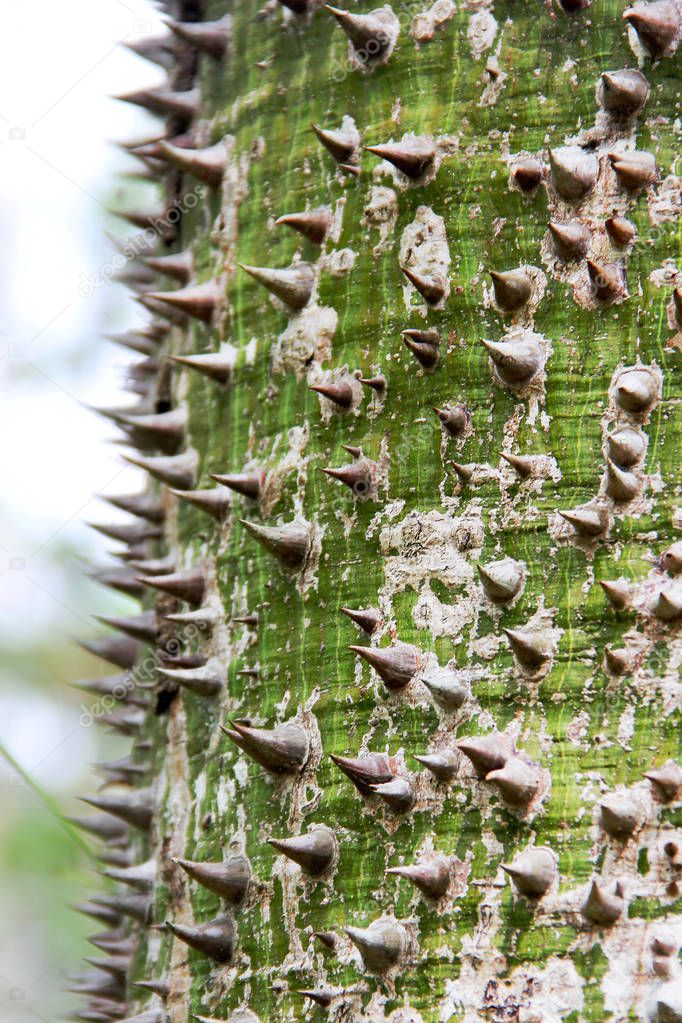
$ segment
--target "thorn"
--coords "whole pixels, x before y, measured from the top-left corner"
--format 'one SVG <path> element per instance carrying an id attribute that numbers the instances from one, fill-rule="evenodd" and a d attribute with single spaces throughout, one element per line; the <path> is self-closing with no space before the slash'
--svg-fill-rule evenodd
<path id="1" fill-rule="evenodd" d="M 170 37 L 163 35 L 143 36 L 138 39 L 126 40 L 122 45 L 127 49 L 144 59 L 156 64 L 169 71 L 174 67 L 177 56 Z"/>
<path id="2" fill-rule="evenodd" d="M 620 264 L 610 262 L 601 264 L 589 259 L 587 263 L 588 273 L 592 290 L 596 299 L 601 302 L 610 302 L 615 301 L 626 293 L 626 286 L 623 268 Z"/>
<path id="3" fill-rule="evenodd" d="M 163 531 L 156 526 L 144 522 L 103 524 L 86 522 L 87 525 L 104 536 L 127 545 L 133 546 L 151 539 L 158 539 L 163 536 Z"/>
<path id="4" fill-rule="evenodd" d="M 608 671 L 612 674 L 618 676 L 622 676 L 631 673 L 634 665 L 634 660 L 627 648 L 622 648 L 618 649 L 607 646 L 604 651 L 606 666 Z"/>
<path id="5" fill-rule="evenodd" d="M 367 634 L 371 636 L 374 632 L 383 621 L 383 616 L 380 610 L 374 608 L 358 609 L 352 609 L 345 607 L 340 607 L 340 611 L 344 614 Z"/>
<path id="6" fill-rule="evenodd" d="M 302 769 L 306 762 L 309 754 L 309 741 L 306 733 L 301 726 L 292 722 L 285 722 L 271 730 L 246 726 L 238 722 L 232 722 L 232 729 L 226 729 L 221 726 L 221 730 L 241 749 L 267 770 L 277 773 L 298 771 Z"/>
<path id="7" fill-rule="evenodd" d="M 535 669 L 540 667 L 552 658 L 552 638 L 549 633 L 526 629 L 512 629 L 504 628 L 503 630 L 509 641 L 512 650 L 519 663 L 526 668 Z"/>
<path id="8" fill-rule="evenodd" d="M 332 130 L 324 129 L 313 123 L 311 127 L 317 137 L 338 164 L 349 165 L 351 169 L 358 163 L 359 144 L 360 140 L 357 132 L 351 132 L 343 130 Z"/>
<path id="9" fill-rule="evenodd" d="M 93 816 L 71 816 L 66 818 L 71 824 L 80 829 L 107 843 L 127 843 L 128 837 L 128 828 L 121 820 L 99 815 Z"/>
<path id="10" fill-rule="evenodd" d="M 317 393 L 331 402 L 339 408 L 344 409 L 348 409 L 352 406 L 353 400 L 353 390 L 349 382 L 344 380 L 327 384 L 309 385 L 308 389 Z"/>
<path id="11" fill-rule="evenodd" d="M 187 669 L 172 669 L 157 667 L 157 674 L 162 678 L 178 685 L 200 697 L 207 698 L 213 698 L 219 695 L 224 687 L 224 680 L 216 672 L 214 668 L 208 664 L 200 667 Z"/>
<path id="12" fill-rule="evenodd" d="M 425 369 L 433 369 L 437 364 L 440 357 L 439 350 L 440 336 L 434 328 L 423 330 L 411 328 L 401 331 L 401 336 L 406 346 Z"/>
<path id="13" fill-rule="evenodd" d="M 169 997 L 170 991 L 170 986 L 169 981 L 163 978 L 151 979 L 147 980 L 133 981 L 133 986 L 147 990 L 165 1000 Z"/>
<path id="14" fill-rule="evenodd" d="M 125 331 L 127 332 L 107 334 L 103 335 L 105 338 L 113 343 L 147 357 L 151 357 L 158 351 L 158 343 L 134 331 Z"/>
<path id="15" fill-rule="evenodd" d="M 470 691 L 466 681 L 463 681 L 461 674 L 446 668 L 437 667 L 421 675 L 420 680 L 428 689 L 437 705 L 447 711 L 452 711 L 460 708 L 465 701 L 470 695 Z"/>
<path id="16" fill-rule="evenodd" d="M 371 496 L 374 482 L 372 468 L 377 466 L 367 459 L 362 458 L 350 464 L 336 468 L 322 468 L 322 472 L 328 476 L 341 482 L 351 489 L 355 497 L 363 501 Z"/>
<path id="17" fill-rule="evenodd" d="M 470 760 L 478 779 L 484 779 L 490 772 L 503 768 L 512 754 L 509 741 L 506 736 L 496 733 L 486 735 L 465 737 L 456 743 L 457 749 Z"/>
<path id="18" fill-rule="evenodd" d="M 527 274 L 520 269 L 500 272 L 491 270 L 489 271 L 492 281 L 496 305 L 504 311 L 511 312 L 515 311 L 526 305 L 531 295 L 531 281 Z"/>
<path id="19" fill-rule="evenodd" d="M 518 387 L 529 384 L 540 371 L 544 363 L 544 354 L 541 346 L 533 336 L 528 334 L 520 338 L 501 342 L 497 342 L 481 339 L 482 343 L 496 367 L 497 373 L 503 383 Z"/>
<path id="20" fill-rule="evenodd" d="M 136 662 L 141 648 L 138 642 L 127 636 L 108 635 L 99 639 L 87 640 L 78 640 L 77 642 L 80 647 L 90 653 L 124 670 L 132 668 Z"/>
<path id="21" fill-rule="evenodd" d="M 350 758 L 333 754 L 330 754 L 332 761 L 353 783 L 362 796 L 371 794 L 373 785 L 390 782 L 395 776 L 391 759 L 384 753 L 370 753 L 358 758 Z"/>
<path id="22" fill-rule="evenodd" d="M 624 115 L 632 115 L 638 113 L 646 103 L 649 96 L 649 85 L 641 71 L 629 68 L 612 72 L 604 72 L 601 76 L 598 91 L 598 99 L 604 109 L 613 114 Z"/>
<path id="23" fill-rule="evenodd" d="M 333 992 L 323 989 L 298 989 L 298 993 L 327 1009 L 332 1003 L 335 997 Z"/>
<path id="24" fill-rule="evenodd" d="M 166 454 L 176 454 L 184 444 L 188 416 L 187 408 L 183 406 L 161 414 L 141 415 L 121 415 L 118 421 L 122 428 L 130 434 L 132 440 L 139 446 L 148 446 L 156 449 Z"/>
<path id="25" fill-rule="evenodd" d="M 404 958 L 407 948 L 407 936 L 402 926 L 392 921 L 375 921 L 366 929 L 351 927 L 343 928 L 352 942 L 360 952 L 367 972 L 378 974 L 384 973 L 397 964 Z"/>
<path id="26" fill-rule="evenodd" d="M 310 830 L 307 834 L 287 839 L 268 839 L 269 844 L 273 846 L 276 850 L 299 865 L 304 873 L 317 877 L 327 872 L 330 868 L 338 853 L 338 844 L 332 831 L 324 825 Z"/>
<path id="27" fill-rule="evenodd" d="M 386 869 L 386 873 L 407 879 L 427 897 L 436 900 L 441 899 L 447 892 L 450 880 L 450 867 L 448 859 L 440 854 L 436 854 L 420 864 L 409 865 Z"/>
<path id="28" fill-rule="evenodd" d="M 150 473 L 150 475 L 171 487 L 178 489 L 187 490 L 191 489 L 195 486 L 198 473 L 198 456 L 196 451 L 191 449 L 174 456 L 142 457 L 125 456 L 126 461 Z"/>
<path id="29" fill-rule="evenodd" d="M 135 893 L 111 896 L 105 895 L 93 897 L 92 901 L 97 904 L 144 924 L 148 923 L 152 914 L 153 902 L 148 895 Z"/>
<path id="30" fill-rule="evenodd" d="M 217 303 L 222 295 L 222 289 L 216 281 L 208 281 L 172 291 L 149 292 L 142 296 L 181 312 L 208 324 L 212 322 Z"/>
<path id="31" fill-rule="evenodd" d="M 219 142 L 211 146 L 200 148 L 177 147 L 162 139 L 158 144 L 161 158 L 178 170 L 191 176 L 203 182 L 213 189 L 220 188 L 228 162 L 228 148 L 224 141 Z"/>
<path id="32" fill-rule="evenodd" d="M 385 24 L 374 13 L 364 14 L 356 14 L 324 3 L 324 8 L 332 14 L 349 39 L 357 56 L 363 63 L 368 64 L 378 59 L 384 54 L 391 43 Z"/>
<path id="33" fill-rule="evenodd" d="M 147 707 L 148 701 L 136 694 L 136 681 L 133 672 L 124 672 L 93 679 L 87 679 L 72 683 L 73 687 L 97 696 L 110 696 L 120 701 L 134 706 Z"/>
<path id="34" fill-rule="evenodd" d="M 131 793 L 112 795 L 103 794 L 95 797 L 78 797 L 85 803 L 114 816 L 136 828 L 143 831 L 149 830 L 154 817 L 155 807 L 151 789 L 135 789 Z"/>
<path id="35" fill-rule="evenodd" d="M 276 558 L 285 569 L 297 572 L 302 570 L 307 562 L 311 546 L 311 533 L 309 525 L 301 520 L 295 519 L 281 526 L 266 526 L 240 519 L 240 523 L 260 544 Z"/>
<path id="36" fill-rule="evenodd" d="M 148 256 L 143 259 L 145 265 L 156 273 L 167 276 L 183 285 L 187 284 L 192 275 L 193 265 L 192 254 L 190 249 L 182 252 L 172 253 L 162 256 Z M 151 352 L 145 353 L 141 354 L 152 354 Z"/>
<path id="37" fill-rule="evenodd" d="M 387 388 L 387 383 L 386 379 L 383 375 L 367 378 L 359 377 L 359 383 L 371 389 L 380 394 L 384 393 Z"/>
<path id="38" fill-rule="evenodd" d="M 403 643 L 395 643 L 394 645 L 384 648 L 356 646 L 352 645 L 348 648 L 363 658 L 377 673 L 390 691 L 398 691 L 407 686 L 421 668 L 425 662 L 424 654 L 417 648 L 411 645 Z"/>
<path id="39" fill-rule="evenodd" d="M 451 461 L 451 464 L 457 475 L 462 483 L 467 483 L 471 481 L 477 467 L 476 463 L 468 463 L 464 464 Z"/>
<path id="40" fill-rule="evenodd" d="M 656 1002 L 655 1007 L 655 1013 L 651 1018 L 661 1023 L 681 1023 L 682 1019 L 682 999 L 680 996 L 680 990 L 679 981 L 674 981 L 658 988 L 655 995 Z"/>
<path id="41" fill-rule="evenodd" d="M 561 7 L 566 13 L 571 14 L 577 13 L 588 8 L 591 4 L 592 0 L 560 0 Z"/>
<path id="42" fill-rule="evenodd" d="M 390 781 L 373 784 L 371 788 L 372 792 L 380 796 L 392 811 L 398 813 L 406 813 L 414 806 L 415 796 L 410 780 L 395 775 Z"/>
<path id="43" fill-rule="evenodd" d="M 550 180 L 555 190 L 562 198 L 572 201 L 581 199 L 592 190 L 597 180 L 599 165 L 597 157 L 578 146 L 564 146 L 553 149 L 549 148 Z"/>
<path id="44" fill-rule="evenodd" d="M 106 958 L 89 957 L 85 956 L 84 961 L 97 969 L 109 974 L 118 980 L 125 982 L 126 976 L 131 966 L 132 960 L 132 956 L 110 956 Z"/>
<path id="45" fill-rule="evenodd" d="M 641 817 L 638 807 L 628 795 L 609 794 L 600 802 L 600 824 L 607 834 L 615 838 L 624 839 L 632 835 L 640 823 Z"/>
<path id="46" fill-rule="evenodd" d="M 616 214 L 605 220 L 605 228 L 608 235 L 612 242 L 617 246 L 624 247 L 632 243 L 635 239 L 637 235 L 637 230 L 634 224 L 626 218 Z"/>
<path id="47" fill-rule="evenodd" d="M 235 356 L 233 350 L 224 352 L 208 353 L 189 356 L 180 356 L 170 355 L 169 358 L 174 362 L 192 369 L 209 378 L 221 384 L 226 384 L 230 382 L 233 373 L 235 362 Z"/>
<path id="48" fill-rule="evenodd" d="M 620 408 L 630 413 L 641 413 L 649 411 L 659 396 L 659 385 L 655 374 L 646 368 L 629 368 L 622 371 L 618 377 L 615 388 L 615 399 Z"/>
<path id="49" fill-rule="evenodd" d="M 205 575 L 202 568 L 196 567 L 185 571 L 166 574 L 141 576 L 140 581 L 145 585 L 161 591 L 190 604 L 195 607 L 199 607 L 202 603 L 205 595 L 206 587 Z"/>
<path id="50" fill-rule="evenodd" d="M 185 91 L 175 91 L 162 87 L 153 89 L 145 89 L 114 97 L 121 101 L 144 108 L 159 116 L 175 116 L 190 121 L 200 113 L 200 92 L 198 88 Z"/>
<path id="51" fill-rule="evenodd" d="M 510 877 L 515 887 L 521 894 L 531 898 L 539 898 L 546 894 L 552 884 L 557 872 L 556 857 L 550 849 L 544 847 L 528 848 L 520 854 L 510 864 L 500 863 L 501 867 Z"/>
<path id="52" fill-rule="evenodd" d="M 232 21 L 231 15 L 227 14 L 219 20 L 194 22 L 180 22 L 172 20 L 166 21 L 168 28 L 178 37 L 193 47 L 217 61 L 224 60 L 231 39 Z"/>
<path id="53" fill-rule="evenodd" d="M 558 510 L 558 514 L 575 529 L 576 533 L 584 537 L 591 538 L 602 536 L 606 533 L 609 523 L 608 511 L 602 506 L 583 506 L 574 509 L 566 510 Z"/>
<path id="54" fill-rule="evenodd" d="M 653 613 L 660 621 L 667 622 L 675 621 L 682 617 L 682 587 L 660 591 L 653 607 Z"/>
<path id="55" fill-rule="evenodd" d="M 522 191 L 527 193 L 533 191 L 539 184 L 543 176 L 543 164 L 537 160 L 530 159 L 522 161 L 515 165 L 512 171 L 512 176 L 515 182 Z"/>
<path id="56" fill-rule="evenodd" d="M 233 955 L 235 942 L 235 928 L 232 918 L 227 915 L 222 915 L 208 922 L 191 926 L 176 924 L 166 921 L 166 928 L 175 936 L 183 942 L 215 962 L 222 963 L 230 961 Z"/>
<path id="57" fill-rule="evenodd" d="M 517 596 L 523 586 L 524 580 L 523 566 L 512 558 L 505 558 L 498 561 L 490 562 L 486 565 L 478 564 L 477 569 L 482 585 L 487 597 L 496 603 L 507 603 Z"/>
<path id="58" fill-rule="evenodd" d="M 429 305 L 437 305 L 446 297 L 447 282 L 446 278 L 439 274 L 427 275 L 420 274 L 409 268 L 402 266 L 400 268 L 402 272 L 413 286 L 422 296 Z"/>
<path id="59" fill-rule="evenodd" d="M 226 475 L 216 474 L 209 474 L 211 478 L 223 486 L 241 495 L 257 501 L 261 497 L 263 473 L 243 473 L 241 474 L 230 474 Z"/>
<path id="60" fill-rule="evenodd" d="M 325 948 L 331 951 L 335 949 L 338 940 L 336 934 L 330 931 L 323 932 L 313 932 L 312 936 L 318 940 Z"/>
<path id="61" fill-rule="evenodd" d="M 110 927 L 115 927 L 119 924 L 121 919 L 119 914 L 93 902 L 87 901 L 79 903 L 70 904 L 70 908 L 79 913 L 90 917 Z"/>
<path id="62" fill-rule="evenodd" d="M 673 305 L 675 316 L 675 321 L 678 327 L 682 327 L 682 288 L 677 287 L 673 289 Z"/>
<path id="63" fill-rule="evenodd" d="M 145 611 L 138 615 L 128 617 L 106 616 L 94 616 L 96 620 L 143 643 L 156 643 L 157 627 L 156 613 L 152 611 Z"/>
<path id="64" fill-rule="evenodd" d="M 114 880 L 130 886 L 147 892 L 153 888 L 157 876 L 156 863 L 155 859 L 150 859 L 145 862 L 124 868 L 110 868 L 102 872 L 108 877 Z"/>
<path id="65" fill-rule="evenodd" d="M 641 461 L 645 453 L 647 444 L 645 435 L 638 429 L 631 427 L 624 427 L 607 436 L 607 446 L 609 456 L 613 462 L 623 468 L 630 468 Z"/>
<path id="66" fill-rule="evenodd" d="M 166 512 L 162 503 L 155 496 L 145 493 L 114 497 L 103 495 L 103 499 L 116 508 L 155 523 L 162 523 L 165 519 Z"/>
<path id="67" fill-rule="evenodd" d="M 629 582 L 625 579 L 621 578 L 613 581 L 599 580 L 599 583 L 603 589 L 607 598 L 614 609 L 620 611 L 625 609 L 629 606 L 631 597 L 631 588 Z"/>
<path id="68" fill-rule="evenodd" d="M 643 486 L 642 480 L 633 472 L 619 468 L 611 459 L 607 458 L 606 463 L 606 493 L 616 502 L 629 502 L 639 495 Z"/>
<path id="69" fill-rule="evenodd" d="M 173 862 L 180 866 L 185 873 L 200 885 L 234 905 L 241 903 L 245 897 L 251 880 L 251 868 L 250 863 L 246 856 L 239 854 L 231 855 L 225 862 L 197 862 L 174 857 Z"/>
<path id="70" fill-rule="evenodd" d="M 243 624 L 249 627 L 257 627 L 259 622 L 259 616 L 255 613 L 239 616 L 232 617 L 232 622 L 235 623 Z"/>
<path id="71" fill-rule="evenodd" d="M 682 786 L 682 768 L 672 760 L 668 760 L 661 768 L 653 768 L 644 773 L 644 777 L 651 781 L 660 797 L 665 801 L 670 802 L 676 798 Z"/>
<path id="72" fill-rule="evenodd" d="M 312 295 L 314 284 L 314 275 L 311 265 L 305 262 L 301 262 L 284 269 L 274 269 L 251 266 L 239 263 L 238 265 L 255 280 L 287 305 L 296 310 L 301 309 L 307 305 Z"/>
<path id="73" fill-rule="evenodd" d="M 440 408 L 432 405 L 432 409 L 438 417 L 442 426 L 449 435 L 456 438 L 471 425 L 471 414 L 467 406 L 460 404 Z"/>
<path id="74" fill-rule="evenodd" d="M 136 560 L 131 563 L 135 569 L 149 575 L 163 575 L 175 571 L 175 560 L 172 554 L 162 558 Z"/>
<path id="75" fill-rule="evenodd" d="M 501 456 L 514 470 L 520 479 L 527 479 L 531 477 L 537 461 L 536 457 L 532 456 L 520 456 L 509 453 L 501 452 Z"/>
<path id="76" fill-rule="evenodd" d="M 130 755 L 116 760 L 101 762 L 93 764 L 93 769 L 105 779 L 104 786 L 111 784 L 121 784 L 132 785 L 137 783 L 140 778 L 148 774 L 150 765 L 135 763 Z"/>
<path id="77" fill-rule="evenodd" d="M 625 906 L 622 888 L 619 882 L 615 885 L 613 892 L 609 892 L 596 878 L 592 883 L 588 896 L 582 907 L 582 914 L 589 921 L 601 926 L 609 926 L 615 923 L 623 913 Z"/>
<path id="78" fill-rule="evenodd" d="M 432 753 L 421 755 L 415 755 L 415 759 L 424 766 L 440 781 L 449 782 L 453 780 L 457 773 L 458 767 L 458 762 L 455 752 L 449 749 L 445 748 Z"/>
<path id="79" fill-rule="evenodd" d="M 682 573 L 682 541 L 677 541 L 664 551 L 659 560 L 659 567 L 664 571 L 674 576 Z"/>
<path id="80" fill-rule="evenodd" d="M 275 222 L 275 226 L 283 225 L 288 226 L 297 231 L 313 243 L 319 245 L 323 243 L 332 226 L 332 216 L 329 207 L 321 207 L 315 210 L 281 215 Z"/>
<path id="81" fill-rule="evenodd" d="M 656 181 L 658 176 L 658 171 L 654 155 L 648 152 L 638 151 L 621 152 L 609 152 L 609 158 L 611 165 L 617 176 L 621 185 L 628 190 L 635 190 L 646 187 Z"/>
<path id="82" fill-rule="evenodd" d="M 171 494 L 207 514 L 218 522 L 222 522 L 226 519 L 231 507 L 230 498 L 218 488 L 193 490 L 186 491 L 169 488 Z"/>
<path id="83" fill-rule="evenodd" d="M 364 146 L 365 150 L 395 166 L 400 172 L 412 180 L 416 180 L 422 177 L 432 169 L 436 154 L 433 143 L 425 139 L 415 138 L 408 138 L 399 143 L 391 143 L 375 146 Z"/>
<path id="84" fill-rule="evenodd" d="M 511 756 L 502 767 L 491 771 L 485 776 L 485 781 L 493 783 L 497 786 L 504 801 L 512 807 L 525 807 L 533 800 L 537 793 L 540 785 L 540 776 L 537 768 L 518 756 Z"/>
<path id="85" fill-rule="evenodd" d="M 591 233 L 587 226 L 577 219 L 562 223 L 555 221 L 549 221 L 548 226 L 552 239 L 554 250 L 557 256 L 566 261 L 572 261 L 584 258 L 589 248 L 591 240 Z"/>
<path id="86" fill-rule="evenodd" d="M 622 17 L 635 31 L 640 42 L 652 58 L 656 59 L 661 56 L 670 48 L 677 38 L 680 28 L 680 15 L 677 5 L 671 0 L 655 0 L 650 3 L 638 2 L 624 11 Z"/>

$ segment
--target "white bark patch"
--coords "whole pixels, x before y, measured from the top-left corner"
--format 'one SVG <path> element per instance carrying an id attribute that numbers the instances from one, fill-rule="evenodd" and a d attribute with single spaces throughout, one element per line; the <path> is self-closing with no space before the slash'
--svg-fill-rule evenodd
<path id="1" fill-rule="evenodd" d="M 443 307 L 451 290 L 448 276 L 451 261 L 444 219 L 426 206 L 419 206 L 413 221 L 406 226 L 401 237 L 398 262 L 416 273 L 427 276 L 439 276 L 443 279 L 445 287 L 444 297 L 435 308 Z M 406 308 L 411 311 L 419 309 L 426 315 L 427 305 L 413 286 L 407 281 L 402 289 Z M 415 296 L 418 301 L 416 307 L 414 303 Z"/>
<path id="2" fill-rule="evenodd" d="M 442 29 L 454 16 L 457 10 L 455 3 L 451 0 L 438 0 L 429 8 L 416 14 L 413 18 L 411 26 L 411 33 L 419 49 L 419 43 L 429 42 L 434 38 L 436 31 Z"/>
<path id="3" fill-rule="evenodd" d="M 583 981 L 570 959 L 550 958 L 542 970 L 532 965 L 519 967 L 502 980 L 507 961 L 497 952 L 488 948 L 484 957 L 476 958 L 481 950 L 474 945 L 463 959 L 460 976 L 457 980 L 446 984 L 446 994 L 440 1006 L 439 1017 L 442 1023 L 446 1023 L 456 1014 L 461 1023 L 478 1023 L 483 1018 L 494 1020 L 515 1019 L 522 1023 L 558 1023 L 571 1013 L 581 1011 L 584 1003 Z M 483 925 L 478 935 L 483 944 Z"/>
<path id="4" fill-rule="evenodd" d="M 334 249 L 320 259 L 320 267 L 327 272 L 333 277 L 337 278 L 345 276 L 351 272 L 357 257 L 357 252 L 347 247 L 340 249 Z"/>
<path id="5" fill-rule="evenodd" d="M 498 27 L 497 22 L 490 11 L 484 9 L 473 14 L 470 19 L 467 31 L 467 36 L 471 51 L 472 57 L 476 60 L 480 59 L 484 52 L 491 48 L 494 42 Z"/>
<path id="6" fill-rule="evenodd" d="M 362 226 L 373 228 L 379 231 L 379 240 L 373 249 L 373 254 L 377 256 L 386 249 L 394 232 L 399 210 L 397 196 L 394 190 L 385 186 L 373 185 L 370 191 L 370 196 L 364 208 L 363 215 L 360 222 Z"/>
<path id="7" fill-rule="evenodd" d="M 291 317 L 290 321 L 272 348 L 272 372 L 276 374 L 281 373 L 294 373 L 298 379 L 303 379 L 312 363 L 320 363 L 331 360 L 332 354 L 332 342 L 338 320 L 336 310 L 330 307 L 313 305 L 307 307 L 298 314 Z"/>

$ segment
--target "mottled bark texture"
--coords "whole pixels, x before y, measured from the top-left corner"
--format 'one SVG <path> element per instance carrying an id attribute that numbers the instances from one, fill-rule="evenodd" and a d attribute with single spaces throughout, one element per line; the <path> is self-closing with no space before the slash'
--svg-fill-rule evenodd
<path id="1" fill-rule="evenodd" d="M 105 721 L 133 737 L 133 758 L 105 766 L 108 787 L 98 804 L 127 823 L 103 838 L 124 893 L 97 905 L 113 933 L 101 940 L 123 964 L 101 983 L 85 1019 L 209 1017 L 262 1020 L 526 1021 L 681 1020 L 682 810 L 679 746 L 682 583 L 679 375 L 681 332 L 678 7 L 676 1 L 527 3 L 478 0 L 343 10 L 308 1 L 216 3 L 171 12 L 182 24 L 143 50 L 170 70 L 168 87 L 131 97 L 164 117 L 164 139 L 135 148 L 145 172 L 158 178 L 174 215 L 135 266 L 151 325 L 132 340 L 146 360 L 130 371 L 137 404 L 113 415 L 150 477 L 149 497 L 120 500 L 134 515 L 128 564 L 103 580 L 142 598 L 143 618 L 112 622 L 127 638 L 102 652 L 147 689 L 110 679 L 92 685 L 127 698 Z"/>

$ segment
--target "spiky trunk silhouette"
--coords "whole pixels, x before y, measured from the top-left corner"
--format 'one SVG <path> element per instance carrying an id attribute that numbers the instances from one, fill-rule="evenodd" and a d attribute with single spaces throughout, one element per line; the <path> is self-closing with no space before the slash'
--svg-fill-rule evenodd
<path id="1" fill-rule="evenodd" d="M 431 8 L 326 9 L 309 0 L 271 3 L 175 11 L 168 35 L 142 45 L 144 54 L 169 69 L 168 86 L 126 97 L 167 119 L 163 137 L 130 149 L 166 189 L 162 236 L 137 247 L 150 326 L 120 339 L 145 357 L 130 372 L 135 405 L 110 412 L 151 478 L 146 493 L 111 500 L 134 516 L 128 528 L 102 529 L 127 544 L 126 567 L 102 569 L 101 581 L 142 600 L 140 617 L 108 620 L 120 632 L 89 646 L 124 672 L 83 684 L 122 703 L 102 720 L 133 739 L 131 756 L 102 766 L 108 785 L 89 801 L 107 813 L 81 822 L 95 833 L 117 889 L 84 907 L 107 927 L 93 942 L 108 955 L 78 986 L 90 999 L 80 1018 L 98 1023 L 134 1016 L 145 1023 L 188 1018 L 374 1020 L 682 1020 L 679 973 L 682 770 L 673 760 L 679 752 L 682 568 L 677 382 L 682 316 L 676 159 L 680 12 L 675 1 L 542 4 L 438 2 Z M 132 211 L 135 224 L 159 223 L 155 211 Z"/>

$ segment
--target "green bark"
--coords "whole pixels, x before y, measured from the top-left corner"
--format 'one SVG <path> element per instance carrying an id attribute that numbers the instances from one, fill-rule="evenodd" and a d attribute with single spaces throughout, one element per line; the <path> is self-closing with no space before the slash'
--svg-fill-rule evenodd
<path id="1" fill-rule="evenodd" d="M 233 140 L 224 185 L 182 219 L 177 247 L 192 249 L 197 282 L 219 280 L 221 297 L 213 326 L 175 327 L 164 350 L 183 355 L 217 350 L 224 341 L 238 349 L 233 379 L 226 387 L 176 366 L 172 397 L 189 408 L 188 442 L 200 455 L 199 487 L 213 486 L 209 474 L 263 470 L 267 483 L 261 504 L 237 496 L 223 528 L 186 502 L 168 498 L 167 546 L 182 567 L 205 563 L 220 623 L 192 647 L 217 659 L 227 679 L 223 695 L 209 700 L 183 691 L 147 723 L 161 812 L 138 858 L 150 851 L 161 863 L 154 919 L 204 922 L 221 912 L 220 899 L 181 874 L 169 857 L 217 861 L 236 845 L 250 860 L 254 878 L 245 904 L 235 912 L 237 939 L 233 964 L 219 967 L 167 935 L 141 935 L 133 976 L 171 976 L 171 1018 L 193 1013 L 222 1018 L 245 1006 L 269 1022 L 299 1018 L 307 1004 L 298 988 L 336 991 L 332 1019 L 444 1019 L 638 1019 L 660 980 L 652 973 L 650 940 L 661 931 L 682 934 L 674 869 L 661 847 L 681 825 L 679 800 L 665 804 L 642 774 L 679 754 L 679 640 L 676 622 L 662 622 L 650 611 L 658 591 L 673 584 L 656 562 L 679 528 L 678 354 L 670 305 L 679 248 L 676 165 L 679 130 L 678 64 L 674 58 L 642 65 L 652 91 L 643 113 L 625 123 L 607 119 L 594 100 L 600 73 L 636 65 L 619 4 L 600 0 L 581 13 L 498 1 L 493 5 L 461 5 L 430 41 L 416 45 L 409 28 L 417 7 L 395 9 L 402 29 L 389 61 L 369 74 L 346 68 L 348 41 L 327 11 L 300 18 L 248 2 L 235 9 L 229 60 L 198 59 L 203 141 Z M 662 398 L 640 422 L 648 440 L 641 494 L 631 503 L 603 502 L 611 518 L 608 535 L 585 541 L 555 515 L 603 496 L 604 430 L 617 416 L 610 389 L 617 371 L 638 361 L 662 371 Z M 493 784 L 477 779 L 462 754 L 453 784 L 438 783 L 413 757 L 495 729 L 513 736 L 542 773 L 543 796 L 528 813 L 510 810 Z M 460 710 L 442 712 L 419 680 L 393 695 L 348 645 L 386 645 L 394 638 L 477 675 Z M 434 138 L 445 153 L 432 180 L 412 185 L 363 152 L 359 177 L 341 171 L 310 129 L 311 121 L 335 130 L 352 116 L 366 145 L 399 140 L 406 132 Z M 550 184 L 526 195 L 509 184 L 515 154 L 546 156 L 583 131 L 603 165 L 597 186 L 581 204 L 560 203 Z M 313 749 L 302 778 L 276 780 L 226 739 L 217 726 L 238 717 L 267 728 L 296 716 L 308 728 Z M 401 238 L 423 208 L 442 218 L 450 257 L 450 294 L 442 308 L 428 310 L 400 273 Z M 592 232 L 593 258 L 626 266 L 628 298 L 611 304 L 593 302 L 583 261 L 566 265 L 554 257 L 546 230 L 550 219 L 582 218 Z M 396 755 L 417 793 L 411 812 L 392 814 L 376 796 L 361 796 L 329 758 L 368 751 Z M 499 385 L 480 339 L 503 340 L 515 322 L 546 339 L 547 366 L 526 394 Z M 371 976 L 343 935 L 345 926 L 363 927 L 383 916 L 395 917 L 410 933 L 409 955 L 386 977 Z M 311 882 L 266 843 L 320 824 L 334 829 L 341 854 L 330 877 Z M 298 516 L 314 526 L 316 540 L 304 573 L 286 573 L 237 520 L 282 524 Z M 284 267 L 300 257 L 316 266 L 316 312 L 287 310 L 235 264 Z M 519 896 L 500 867 L 532 843 L 555 851 L 559 876 L 549 895 L 535 903 Z M 532 313 L 502 314 L 488 298 L 488 271 L 535 267 L 544 287 Z M 432 848 L 452 859 L 453 882 L 445 899 L 435 904 L 386 869 L 415 862 Z M 627 907 L 613 928 L 590 925 L 579 912 L 592 877 L 624 883 Z M 524 563 L 524 589 L 509 607 L 486 600 L 475 568 L 506 556 Z M 647 189 L 626 193 L 607 166 L 612 148 L 654 152 L 661 178 Z M 364 388 L 352 411 L 337 411 L 306 386 L 343 373 L 387 378 L 385 395 Z M 377 492 L 365 502 L 319 470 L 352 462 L 342 444 L 356 445 L 379 466 Z M 596 820 L 602 795 L 633 792 L 645 818 L 626 842 L 607 836 Z M 322 205 L 330 206 L 341 229 L 321 249 L 271 219 Z M 548 635 L 552 654 L 535 673 L 523 669 L 502 632 L 530 623 Z M 431 372 L 422 369 L 399 336 L 406 327 L 434 327 L 441 333 L 440 362 Z M 431 408 L 466 404 L 472 427 L 460 441 L 447 437 Z M 636 224 L 637 242 L 621 250 L 607 242 L 602 221 L 616 209 Z M 634 606 L 614 612 L 598 582 L 623 576 L 637 585 Z M 397 217 L 382 233 L 367 210 L 377 186 L 393 189 Z M 371 641 L 340 612 L 339 607 L 380 607 L 384 622 Z M 476 10 L 495 17 L 493 45 L 476 57 L 468 31 Z M 636 667 L 621 677 L 604 668 L 605 647 L 636 651 Z M 285 331 L 311 322 L 310 347 L 295 366 Z M 499 452 L 546 457 L 524 481 L 500 457 Z M 338 954 L 327 952 L 311 935 L 324 930 L 339 934 Z M 462 484 L 451 461 L 487 467 Z M 232 617 L 255 611 L 258 628 L 231 624 Z M 206 3 L 205 18 L 223 16 L 223 3 Z M 147 1003 L 131 993 L 131 1013 Z"/>

